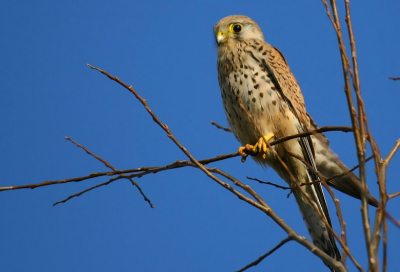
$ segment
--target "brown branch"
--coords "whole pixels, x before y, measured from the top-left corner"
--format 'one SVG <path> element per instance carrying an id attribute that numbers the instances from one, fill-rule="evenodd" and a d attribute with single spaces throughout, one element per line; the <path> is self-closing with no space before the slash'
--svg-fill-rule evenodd
<path id="1" fill-rule="evenodd" d="M 135 168 L 135 169 L 118 170 L 106 172 L 98 172 L 92 173 L 86 176 L 60 180 L 50 181 L 45 181 L 40 183 L 15 186 L 10 186 L 0 187 L 0 191 L 23 189 L 33 189 L 39 187 L 51 185 L 67 183 L 72 182 L 78 182 L 98 177 L 105 176 L 111 176 L 119 174 L 124 174 L 136 172 L 143 172 L 142 174 L 138 174 L 131 177 L 141 177 L 141 175 L 145 175 L 147 173 L 156 173 L 160 171 L 171 169 L 179 168 L 187 166 L 185 161 L 177 161 L 173 163 L 166 166 L 144 167 Z M 281 138 L 274 141 L 267 143 L 271 146 L 296 138 L 324 132 L 335 131 L 350 132 L 352 127 L 342 126 L 325 126 L 318 129 Z M 215 162 L 223 160 L 240 156 L 238 152 L 234 153 L 221 155 L 211 158 L 200 160 L 198 161 L 204 165 Z"/>
<path id="2" fill-rule="evenodd" d="M 282 186 L 274 183 L 268 182 L 263 181 L 256 178 L 252 178 L 247 176 L 246 178 L 252 180 L 256 181 L 262 184 L 272 185 L 273 186 L 280 189 L 287 190 L 291 190 L 295 188 L 297 188 L 297 186 Z M 314 184 L 321 183 L 321 181 L 317 180 L 312 182 L 299 183 L 299 186 L 308 186 Z"/>
<path id="3" fill-rule="evenodd" d="M 12 186 L 0 187 L 0 191 L 12 190 L 23 189 L 33 189 L 39 187 L 50 185 L 60 184 L 72 182 L 78 182 L 98 177 L 107 176 L 111 176 L 119 174 L 137 173 L 129 177 L 140 177 L 147 174 L 160 172 L 161 171 L 172 169 L 179 168 L 187 166 L 187 161 L 176 161 L 176 162 L 169 164 L 165 166 L 147 167 L 141 167 L 133 169 L 120 170 L 105 172 L 98 172 L 92 173 L 86 176 L 80 177 L 61 180 L 51 181 L 46 181 L 41 183 L 24 185 L 16 186 Z M 222 160 L 239 156 L 239 153 L 231 153 L 233 154 L 220 155 L 209 159 L 205 159 L 200 161 L 203 165 Z"/>
<path id="4" fill-rule="evenodd" d="M 383 163 L 386 165 L 388 165 L 391 160 L 400 147 L 400 139 L 398 139 L 395 144 L 395 145 L 389 153 L 387 157 L 385 158 Z"/>
<path id="5" fill-rule="evenodd" d="M 257 265 L 263 260 L 277 250 L 281 247 L 288 242 L 292 240 L 292 239 L 288 237 L 284 239 L 279 243 L 279 244 L 265 254 L 259 257 L 258 259 L 242 268 L 236 272 L 242 272 L 252 267 Z"/>
<path id="6" fill-rule="evenodd" d="M 79 144 L 75 141 L 69 137 L 65 137 L 66 140 L 70 141 L 80 148 L 86 151 L 86 153 L 94 157 L 98 160 L 102 162 L 106 167 L 111 169 L 115 171 L 117 171 L 117 169 L 116 169 L 112 166 L 105 160 L 96 155 L 89 150 L 84 146 Z"/>
<path id="7" fill-rule="evenodd" d="M 293 135 L 286 136 L 278 139 L 274 141 L 269 142 L 264 139 L 266 145 L 270 147 L 287 141 L 293 139 L 297 138 L 310 136 L 319 133 L 334 131 L 351 132 L 353 128 L 346 126 L 324 126 L 322 127 L 317 129 L 304 132 Z M 248 155 L 256 156 L 258 154 L 254 149 L 254 145 L 247 144 L 243 150 L 244 155 L 242 155 L 242 162 L 245 162 Z M 255 126 L 256 126 L 251 117 L 246 110 L 246 113 Z M 241 106 L 242 110 L 245 110 L 244 105 L 243 107 Z M 261 135 L 261 131 L 257 128 L 257 129 Z M 277 152 L 273 150 L 272 152 Z M 241 100 L 241 98 L 238 99 Z"/>
<path id="8" fill-rule="evenodd" d="M 71 199 L 75 197 L 77 197 L 96 188 L 106 185 L 107 185 L 114 181 L 122 178 L 121 176 L 117 176 L 119 177 L 112 178 L 107 181 L 108 182 L 101 183 L 89 188 L 78 193 L 72 195 L 63 200 L 55 202 L 53 205 L 54 206 L 55 206 L 61 203 L 64 203 Z"/>
<path id="9" fill-rule="evenodd" d="M 385 272 L 387 271 L 387 264 L 388 260 L 387 255 L 387 224 L 386 219 L 383 223 L 384 234 L 383 237 L 383 258 L 382 271 Z"/>
<path id="10" fill-rule="evenodd" d="M 286 136 L 269 143 L 270 147 L 271 146 L 290 140 L 296 138 L 304 137 L 313 135 L 313 134 L 326 132 L 337 131 L 347 132 L 351 132 L 353 131 L 352 127 L 344 126 L 324 126 L 318 129 L 312 130 L 294 135 Z"/>
<path id="11" fill-rule="evenodd" d="M 210 123 L 218 128 L 228 132 L 232 132 L 231 129 L 224 127 L 220 125 L 213 121 Z"/>
<path id="12" fill-rule="evenodd" d="M 74 178 L 60 180 L 52 181 L 46 181 L 39 183 L 35 184 L 31 184 L 15 186 L 10 186 L 0 187 L 0 191 L 14 190 L 21 189 L 34 189 L 38 187 L 46 186 L 51 185 L 60 184 L 72 182 L 79 182 L 85 180 L 107 175 L 107 173 L 112 173 L 113 176 L 114 172 L 106 172 L 104 173 L 93 173 L 86 176 Z M 122 171 L 117 171 L 120 172 Z"/>
<path id="13" fill-rule="evenodd" d="M 400 77 L 389 77 L 389 79 L 396 81 L 396 80 L 400 80 Z"/>
<path id="14" fill-rule="evenodd" d="M 375 159 L 376 171 L 378 177 L 378 181 L 380 196 L 378 209 L 376 210 L 375 225 L 373 234 L 372 247 L 373 253 L 377 256 L 381 235 L 382 228 L 383 230 L 384 257 L 383 262 L 383 269 L 386 270 L 387 268 L 387 228 L 386 219 L 387 217 L 393 221 L 394 220 L 386 211 L 386 203 L 391 197 L 387 195 L 386 186 L 386 174 L 388 165 L 400 146 L 400 138 L 396 141 L 395 145 L 384 160 L 382 160 L 380 155 L 379 150 L 374 140 L 370 137 L 370 141 L 374 155 L 375 153 L 379 156 L 379 160 Z M 378 266 L 378 262 L 374 259 L 373 265 Z"/>
<path id="15" fill-rule="evenodd" d="M 388 195 L 388 199 L 391 199 L 396 197 L 400 195 L 400 192 L 396 192 L 398 193 L 393 193 L 395 194 Z"/>
<path id="16" fill-rule="evenodd" d="M 263 181 L 259 179 L 246 176 L 247 179 L 253 180 L 258 182 L 262 184 L 272 185 L 273 186 L 280 189 L 286 190 L 290 190 L 295 187 L 286 186 L 282 186 L 274 183 L 268 182 Z"/>

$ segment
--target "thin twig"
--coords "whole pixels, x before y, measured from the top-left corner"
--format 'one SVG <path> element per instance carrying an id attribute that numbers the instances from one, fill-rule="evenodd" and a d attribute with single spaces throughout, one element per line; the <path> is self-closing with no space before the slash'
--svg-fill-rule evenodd
<path id="1" fill-rule="evenodd" d="M 400 147 L 400 139 L 398 139 L 395 144 L 395 145 L 384 160 L 384 164 L 387 165 L 388 165 L 391 160 Z"/>
<path id="2" fill-rule="evenodd" d="M 55 206 L 61 203 L 64 203 L 71 199 L 75 197 L 77 197 L 85 193 L 102 186 L 107 185 L 113 182 L 113 181 L 123 178 L 120 176 L 118 176 L 110 179 L 106 182 L 101 183 L 87 189 L 75 194 L 71 195 L 65 199 L 58 201 L 53 204 L 53 206 Z"/>
<path id="3" fill-rule="evenodd" d="M 288 237 L 284 239 L 279 243 L 279 244 L 265 254 L 259 257 L 258 259 L 242 268 L 236 272 L 242 272 L 252 267 L 257 265 L 263 260 L 274 252 L 288 242 L 292 240 L 292 239 Z"/>
<path id="4" fill-rule="evenodd" d="M 246 177 L 248 179 L 256 181 L 262 184 L 272 185 L 273 186 L 280 189 L 287 190 L 291 190 L 295 188 L 297 188 L 297 186 L 282 186 L 274 183 L 268 182 L 263 181 L 256 178 Z M 317 180 L 312 182 L 299 183 L 299 186 L 308 186 L 314 184 L 321 183 L 321 181 Z"/>
<path id="5" fill-rule="evenodd" d="M 388 199 L 391 199 L 396 197 L 400 195 L 400 192 L 396 192 L 398 193 L 393 193 L 395 194 L 388 195 Z"/>
<path id="6" fill-rule="evenodd" d="M 213 121 L 210 123 L 218 128 L 228 132 L 232 132 L 231 129 L 224 127 Z"/>
<path id="7" fill-rule="evenodd" d="M 386 186 L 386 174 L 388 165 L 400 146 L 400 139 L 398 139 L 395 144 L 395 145 L 384 160 L 380 159 L 378 162 L 376 159 L 376 170 L 378 178 L 379 189 L 380 195 L 379 203 L 379 207 L 376 212 L 374 234 L 372 242 L 372 250 L 376 257 L 377 254 L 381 236 L 381 231 L 383 228 L 384 252 L 383 269 L 386 269 L 387 265 L 387 258 L 386 254 L 387 248 L 387 233 L 386 218 L 392 219 L 390 215 L 385 211 L 387 202 L 391 197 L 387 195 Z M 373 152 L 377 153 L 381 159 L 380 154 L 375 142 L 370 140 Z M 376 260 L 373 264 L 377 267 L 378 263 Z"/>
<path id="8" fill-rule="evenodd" d="M 317 133 L 329 132 L 334 131 L 350 132 L 354 131 L 352 127 L 344 126 L 323 126 L 323 127 L 305 132 L 299 133 L 295 135 L 292 135 L 280 138 L 272 142 L 268 143 L 271 146 L 276 145 L 289 140 L 296 138 L 304 137 L 313 135 Z"/>
<path id="9" fill-rule="evenodd" d="M 108 168 L 112 169 L 114 171 L 118 171 L 114 167 L 105 160 L 101 158 L 97 155 L 96 155 L 89 150 L 88 149 L 88 148 L 82 145 L 81 145 L 69 137 L 65 137 L 66 140 L 70 141 L 80 148 L 86 151 L 86 153 L 94 157 L 98 160 L 102 162 Z"/>
<path id="10" fill-rule="evenodd" d="M 279 188 L 285 190 L 290 190 L 294 187 L 286 186 L 282 186 L 274 183 L 268 182 L 263 181 L 259 179 L 246 176 L 247 179 L 253 180 L 258 182 L 262 184 L 264 184 L 271 185 L 277 188 Z"/>

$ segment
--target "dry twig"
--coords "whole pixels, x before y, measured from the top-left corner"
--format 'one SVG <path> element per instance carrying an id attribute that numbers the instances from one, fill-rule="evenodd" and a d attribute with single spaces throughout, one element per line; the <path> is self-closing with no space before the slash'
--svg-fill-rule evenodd
<path id="1" fill-rule="evenodd" d="M 228 128 L 222 126 L 213 121 L 210 123 L 218 128 L 228 132 L 230 132 L 232 131 Z"/>
<path id="2" fill-rule="evenodd" d="M 236 272 L 241 272 L 246 270 L 252 267 L 257 265 L 267 257 L 277 250 L 281 247 L 288 242 L 292 240 L 293 239 L 287 238 L 283 239 L 279 244 L 269 251 L 263 255 L 258 258 L 258 259 L 247 265 L 241 269 Z"/>

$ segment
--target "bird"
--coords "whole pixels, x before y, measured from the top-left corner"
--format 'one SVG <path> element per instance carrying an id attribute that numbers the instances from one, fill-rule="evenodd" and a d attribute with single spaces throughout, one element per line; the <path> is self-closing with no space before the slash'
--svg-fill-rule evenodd
<path id="1" fill-rule="evenodd" d="M 259 153 L 253 157 L 255 161 L 265 167 L 269 166 L 275 170 L 281 178 L 290 185 L 312 240 L 315 245 L 336 260 L 340 260 L 341 256 L 332 232 L 328 230 L 326 224 L 332 225 L 322 187 L 318 177 L 314 171 L 319 171 L 323 176 L 332 178 L 327 180 L 329 185 L 355 198 L 362 198 L 363 188 L 358 179 L 330 148 L 328 139 L 322 134 L 314 134 L 309 136 L 292 139 L 273 146 L 267 146 L 269 141 L 319 128 L 306 110 L 304 99 L 299 85 L 282 53 L 277 49 L 265 41 L 263 32 L 256 22 L 246 16 L 240 15 L 233 15 L 221 19 L 214 27 L 214 32 L 218 58 L 217 62 L 218 78 L 224 109 L 232 132 L 243 146 L 239 148 L 239 152 L 244 156 L 251 150 Z M 377 207 L 377 200 L 364 189 L 368 203 Z M 298 185 L 312 183 L 305 186 Z"/>

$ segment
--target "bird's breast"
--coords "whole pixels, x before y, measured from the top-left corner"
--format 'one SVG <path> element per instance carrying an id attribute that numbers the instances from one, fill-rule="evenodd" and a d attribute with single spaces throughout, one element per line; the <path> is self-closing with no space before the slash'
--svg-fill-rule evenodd
<path id="1" fill-rule="evenodd" d="M 219 80 L 224 107 L 229 123 L 233 132 L 242 144 L 254 144 L 262 136 L 270 132 L 274 133 L 276 137 L 280 137 L 280 134 L 287 134 L 280 131 L 281 126 L 287 119 L 289 109 L 277 90 L 278 88 L 274 84 L 269 73 L 263 67 L 263 65 L 247 52 L 241 48 L 237 48 L 236 52 L 225 52 L 224 56 L 218 61 Z"/>

